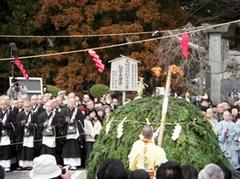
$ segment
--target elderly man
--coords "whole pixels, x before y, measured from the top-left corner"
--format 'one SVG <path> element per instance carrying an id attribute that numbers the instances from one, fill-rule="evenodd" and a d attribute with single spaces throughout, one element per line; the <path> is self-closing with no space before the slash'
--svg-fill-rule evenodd
<path id="1" fill-rule="evenodd" d="M 231 164 L 233 168 L 237 169 L 240 168 L 240 166 L 238 160 L 238 154 L 236 150 L 236 143 L 235 139 L 237 134 L 235 130 L 234 129 L 235 124 L 234 123 L 232 120 L 232 116 L 230 112 L 229 111 L 225 111 L 223 114 L 223 118 L 224 120 L 220 122 L 219 123 L 217 127 L 217 134 L 221 149 L 223 151 L 227 158 L 229 158 Z"/>
<path id="2" fill-rule="evenodd" d="M 33 114 L 32 107 L 32 103 L 28 101 L 25 101 L 24 104 L 24 110 L 17 115 L 17 120 L 19 124 L 19 133 L 17 137 L 17 142 L 21 142 L 22 144 L 18 146 L 19 158 L 19 164 L 20 168 L 19 169 L 25 168 L 26 169 L 31 169 L 33 165 L 32 161 L 34 157 L 34 140 L 36 136 L 36 119 Z"/>
<path id="3" fill-rule="evenodd" d="M 81 157 L 80 155 L 81 151 L 80 144 L 83 140 L 83 135 L 84 116 L 76 105 L 75 96 L 74 97 L 71 95 L 72 96 L 68 96 L 68 102 L 66 107 L 61 110 L 60 117 L 61 122 L 60 127 L 61 127 L 60 132 L 61 135 L 66 137 L 63 142 L 63 149 L 62 154 L 64 165 L 68 165 L 71 166 L 71 169 L 77 169 L 75 168 L 81 165 Z"/>
<path id="4" fill-rule="evenodd" d="M 147 171 L 152 176 L 155 171 L 156 167 L 163 163 L 167 161 L 166 155 L 164 150 L 160 147 L 156 145 L 152 142 L 153 132 L 153 130 L 151 126 L 147 125 L 145 125 L 142 130 L 141 135 L 142 133 L 142 137 L 133 144 L 131 151 L 128 157 L 129 159 L 129 168 L 130 170 L 143 169 Z"/>
<path id="5" fill-rule="evenodd" d="M 56 157 L 56 136 L 57 132 L 58 116 L 53 112 L 52 105 L 52 101 L 48 101 L 44 106 L 45 107 L 45 111 L 41 113 L 38 117 L 38 127 L 39 127 L 38 131 L 38 135 L 41 136 L 42 141 L 41 150 L 41 154 L 50 154 Z"/>
<path id="6" fill-rule="evenodd" d="M 223 119 L 223 114 L 225 110 L 224 105 L 223 103 L 219 103 L 217 106 L 216 111 L 216 116 L 215 117 L 218 121 L 222 121 Z"/>
<path id="7" fill-rule="evenodd" d="M 33 95 L 31 98 L 32 105 L 33 105 L 32 109 L 33 113 L 37 115 L 37 116 L 44 111 L 43 107 L 39 104 L 38 103 L 38 96 L 37 95 Z"/>
<path id="8" fill-rule="evenodd" d="M 211 124 L 212 128 L 216 134 L 216 130 L 218 123 L 218 122 L 216 118 L 214 118 L 214 112 L 212 108 L 208 108 L 206 111 L 205 117 L 210 124 Z"/>
<path id="9" fill-rule="evenodd" d="M 87 103 L 91 100 L 88 94 L 84 94 L 83 96 L 82 103 L 83 105 L 87 106 Z"/>
<path id="10" fill-rule="evenodd" d="M 8 108 L 7 100 L 2 97 L 0 99 L 0 165 L 2 165 L 5 169 L 5 171 L 10 171 L 10 160 L 12 156 L 11 149 L 11 137 L 13 133 L 13 128 L 14 130 L 13 124 L 12 126 L 10 122 L 11 118 L 11 115 L 7 108 Z"/>
<path id="11" fill-rule="evenodd" d="M 24 110 L 23 106 L 24 102 L 22 99 L 18 99 L 20 100 L 17 100 L 17 104 L 18 112 L 22 112 Z"/>
<path id="12" fill-rule="evenodd" d="M 218 165 L 214 164 L 209 164 L 205 166 L 204 169 L 203 169 L 199 172 L 198 179 L 224 179 L 224 174 L 220 167 Z"/>

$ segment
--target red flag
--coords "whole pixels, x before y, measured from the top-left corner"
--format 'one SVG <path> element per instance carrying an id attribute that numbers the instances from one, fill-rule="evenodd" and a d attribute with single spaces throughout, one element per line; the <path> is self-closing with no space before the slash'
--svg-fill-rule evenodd
<path id="1" fill-rule="evenodd" d="M 186 33 L 183 33 L 182 38 L 180 42 L 181 47 L 183 56 L 184 56 L 187 60 L 190 54 L 189 49 L 189 42 L 190 38 L 188 34 L 189 33 L 184 32 Z"/>
<path id="2" fill-rule="evenodd" d="M 16 57 L 15 58 L 14 62 L 16 65 L 20 70 L 22 74 L 26 80 L 29 80 L 29 76 L 23 65 L 19 59 L 20 58 Z"/>
<path id="3" fill-rule="evenodd" d="M 105 65 L 103 64 L 101 59 L 99 57 L 94 50 L 89 49 L 88 52 L 90 56 L 91 56 L 93 61 L 94 61 L 95 65 L 100 73 L 102 73 L 104 69 Z"/>

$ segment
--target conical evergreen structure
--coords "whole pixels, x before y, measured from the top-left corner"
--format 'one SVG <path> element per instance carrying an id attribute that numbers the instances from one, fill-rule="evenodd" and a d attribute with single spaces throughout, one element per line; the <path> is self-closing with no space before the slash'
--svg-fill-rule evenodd
<path id="1" fill-rule="evenodd" d="M 163 148 L 165 149 L 168 159 L 179 162 L 182 164 L 191 164 L 199 169 L 204 167 L 207 164 L 212 162 L 229 166 L 227 159 L 223 155 L 218 144 L 218 141 L 211 126 L 203 117 L 200 110 L 183 99 L 170 98 L 163 143 Z M 87 167 L 88 171 L 88 179 L 95 179 L 97 170 L 97 169 L 102 161 L 113 158 L 122 160 L 126 167 L 128 167 L 128 155 L 134 142 L 138 139 L 141 129 L 146 122 L 147 118 L 156 131 L 160 124 L 161 109 L 163 100 L 161 97 L 147 97 L 142 99 L 137 100 L 125 105 L 119 109 L 115 111 L 108 117 L 107 122 L 94 146 L 93 154 Z M 176 123 L 180 124 L 182 128 L 179 138 L 175 141 L 171 139 Z M 120 123 L 122 122 L 125 117 L 125 121 L 123 124 L 123 135 L 118 139 L 118 131 L 121 127 Z M 106 128 L 109 128 L 109 132 L 106 134 Z"/>

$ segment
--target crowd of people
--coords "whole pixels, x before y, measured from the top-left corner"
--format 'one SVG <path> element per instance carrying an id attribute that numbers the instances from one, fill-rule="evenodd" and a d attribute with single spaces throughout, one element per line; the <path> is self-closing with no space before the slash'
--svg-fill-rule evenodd
<path id="1" fill-rule="evenodd" d="M 103 96 L 100 100 L 92 99 L 88 94 L 84 94 L 82 100 L 73 92 L 67 94 L 61 90 L 55 98 L 45 88 L 44 95 L 35 95 L 29 96 L 15 80 L 13 84 L 5 95 L 0 96 L 0 167 L 1 165 L 6 173 L 12 170 L 28 170 L 35 171 L 36 165 L 38 160 L 43 161 L 44 156 L 53 157 L 52 163 L 58 164 L 62 166 L 68 166 L 71 171 L 84 166 L 90 157 L 96 139 L 100 133 L 101 128 L 104 124 L 104 118 L 109 115 L 114 110 L 120 107 L 118 100 L 109 94 Z M 127 171 L 119 160 L 111 160 L 105 161 L 99 169 L 97 175 L 99 179 L 104 179 L 111 178 L 111 172 L 115 177 L 118 173 L 126 178 L 146 178 L 156 176 L 156 178 L 167 178 L 170 176 L 180 179 L 196 178 L 205 179 L 213 173 L 216 179 L 222 179 L 222 175 L 225 174 L 225 179 L 231 172 L 222 166 L 220 167 L 215 164 L 209 164 L 203 170 L 198 173 L 194 166 L 188 165 L 181 165 L 175 162 L 168 161 L 165 153 L 163 149 L 150 142 L 152 135 L 151 128 L 148 127 L 142 130 L 143 138 L 135 142 L 129 155 L 129 171 Z M 219 140 L 219 144 L 222 151 L 230 161 L 232 168 L 236 170 L 240 169 L 240 96 L 234 93 L 230 95 L 229 100 L 221 102 L 217 106 L 212 105 L 211 101 L 207 95 L 193 97 L 187 92 L 184 98 L 201 109 L 206 119 L 211 125 L 215 133 Z M 145 150 L 144 158 L 138 157 L 141 152 Z M 116 168 L 118 171 L 114 172 Z"/>
<path id="2" fill-rule="evenodd" d="M 92 100 L 88 94 L 84 94 L 82 100 L 72 92 L 66 95 L 64 91 L 60 91 L 56 97 L 53 97 L 51 93 L 46 93 L 43 95 L 33 95 L 30 97 L 26 94 L 20 94 L 4 95 L 0 96 L 0 165 L 4 167 L 6 173 L 12 170 L 31 170 L 33 166 L 33 160 L 34 158 L 44 154 L 49 154 L 55 157 L 58 164 L 64 166 L 69 166 L 72 171 L 80 167 L 84 167 L 86 162 L 89 158 L 95 141 L 98 136 L 103 125 L 105 116 L 107 116 L 115 109 L 119 107 L 118 99 L 112 99 L 110 94 L 104 95 L 99 101 L 95 100 Z"/>
<path id="3" fill-rule="evenodd" d="M 217 165 L 212 163 L 207 165 L 198 173 L 197 169 L 194 166 L 190 165 L 182 165 L 176 162 L 171 161 L 167 161 L 158 166 L 156 170 L 156 174 L 154 177 L 157 179 L 231 179 L 231 172 L 227 170 L 224 170 Z M 119 160 L 111 159 L 113 160 L 108 160 L 103 162 L 101 166 L 99 168 L 97 174 L 97 178 L 100 179 L 149 179 L 153 178 L 143 169 L 138 169 L 131 171 L 127 170 L 123 165 L 123 163 Z"/>
<path id="4" fill-rule="evenodd" d="M 207 94 L 202 96 L 190 97 L 188 93 L 187 100 L 197 106 L 201 109 L 206 120 L 211 124 L 212 128 L 216 135 L 218 139 L 220 147 L 222 151 L 229 160 L 231 164 L 234 169 L 239 170 L 240 168 L 240 96 L 236 91 L 230 94 L 228 99 L 223 101 L 216 105 L 213 105 L 210 99 Z"/>
<path id="5" fill-rule="evenodd" d="M 234 175 L 226 166 L 221 166 L 211 163 L 207 165 L 199 172 L 194 166 L 190 164 L 186 164 L 182 165 L 176 162 L 172 161 L 168 161 L 165 153 L 164 149 L 158 146 L 153 143 L 153 128 L 149 125 L 145 125 L 142 129 L 140 139 L 136 141 L 133 145 L 131 150 L 129 154 L 129 169 L 126 169 L 124 165 L 121 160 L 115 159 L 109 159 L 101 163 L 97 170 L 96 175 L 97 179 L 236 179 L 240 177 Z M 32 179 L 54 178 L 55 179 L 61 178 L 62 179 L 71 179 L 71 175 L 68 169 L 64 167 L 62 168 L 57 164 L 56 157 L 52 155 L 46 154 L 42 154 L 33 160 L 33 167 L 29 174 Z M 0 176 L 4 177 L 4 169 L 0 168 Z"/>

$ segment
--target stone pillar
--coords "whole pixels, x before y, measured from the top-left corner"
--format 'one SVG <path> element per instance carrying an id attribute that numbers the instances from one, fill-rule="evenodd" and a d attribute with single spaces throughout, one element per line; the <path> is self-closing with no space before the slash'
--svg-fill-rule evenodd
<path id="1" fill-rule="evenodd" d="M 211 85 L 210 96 L 213 103 L 213 104 L 217 104 L 220 102 L 221 98 L 221 83 L 222 73 L 221 73 L 223 69 L 222 68 L 223 63 L 222 60 L 222 33 L 228 31 L 228 24 L 227 26 L 223 26 L 218 28 L 212 29 L 208 31 L 209 33 L 209 64 L 211 67 Z"/>

